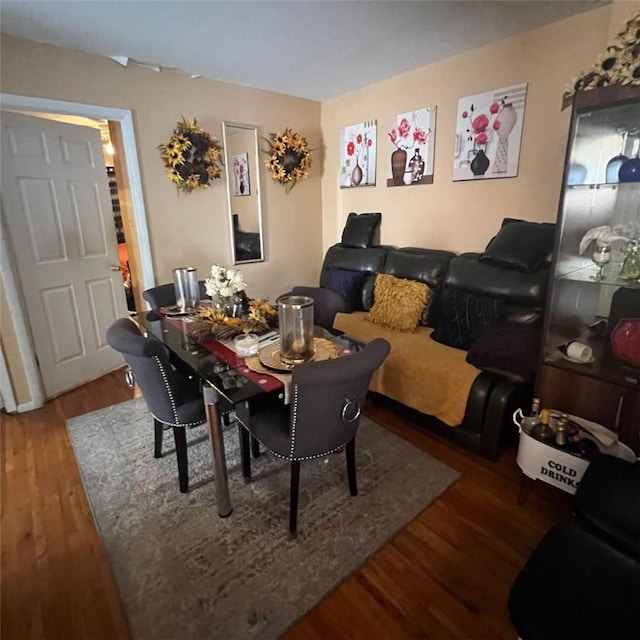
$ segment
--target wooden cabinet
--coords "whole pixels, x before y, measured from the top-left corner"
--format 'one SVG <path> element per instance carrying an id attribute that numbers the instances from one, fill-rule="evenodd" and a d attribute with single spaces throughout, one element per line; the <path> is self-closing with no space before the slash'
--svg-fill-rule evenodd
<path id="1" fill-rule="evenodd" d="M 640 318 L 640 278 L 622 267 L 640 235 L 640 173 L 631 181 L 625 181 L 629 175 L 612 171 L 615 163 L 621 165 L 638 154 L 640 143 L 640 87 L 614 86 L 575 94 L 558 218 L 555 248 L 546 308 L 542 360 L 536 391 L 543 405 L 592 420 L 618 433 L 620 440 L 640 454 L 640 368 L 633 359 L 617 357 L 612 347 L 611 336 L 622 317 Z M 568 360 L 558 347 L 573 339 L 592 348 L 593 358 L 588 362 L 578 363 Z M 605 245 L 609 260 L 600 272 L 595 260 L 597 242 Z"/>
<path id="2" fill-rule="evenodd" d="M 636 453 L 640 453 L 640 390 L 610 383 L 562 368 L 544 364 L 540 371 L 538 392 L 544 406 L 553 408 L 594 421 L 605 426 L 618 434 L 620 441 L 632 448 Z"/>

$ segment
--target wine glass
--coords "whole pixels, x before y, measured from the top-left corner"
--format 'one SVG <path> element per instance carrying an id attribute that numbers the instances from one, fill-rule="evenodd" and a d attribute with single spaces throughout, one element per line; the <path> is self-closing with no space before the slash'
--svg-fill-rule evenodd
<path id="1" fill-rule="evenodd" d="M 594 280 L 599 281 L 604 280 L 603 270 L 605 265 L 611 261 L 611 245 L 607 243 L 598 240 L 596 242 L 596 246 L 591 257 L 592 261 L 598 266 L 598 273 L 590 277 Z"/>

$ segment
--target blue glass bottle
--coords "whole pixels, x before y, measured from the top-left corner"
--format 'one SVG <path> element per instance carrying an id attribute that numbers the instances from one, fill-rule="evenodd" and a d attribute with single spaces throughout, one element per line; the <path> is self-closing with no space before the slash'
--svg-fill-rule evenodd
<path id="1" fill-rule="evenodd" d="M 605 172 L 605 179 L 606 183 L 619 183 L 619 171 L 621 167 L 629 158 L 624 153 L 628 131 L 624 128 L 621 128 L 616 131 L 622 135 L 621 146 L 619 154 L 611 158 L 607 164 Z"/>
<path id="2" fill-rule="evenodd" d="M 619 175 L 619 182 L 623 183 L 640 182 L 640 160 L 639 156 L 640 150 L 640 137 L 636 135 L 633 145 L 632 158 L 623 163 L 619 170 L 618 177 Z M 635 129 L 634 134 L 639 133 Z"/>

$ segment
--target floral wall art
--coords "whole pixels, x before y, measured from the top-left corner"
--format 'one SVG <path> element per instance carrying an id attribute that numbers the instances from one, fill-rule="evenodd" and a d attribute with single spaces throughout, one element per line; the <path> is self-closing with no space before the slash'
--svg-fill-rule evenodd
<path id="1" fill-rule="evenodd" d="M 390 123 L 388 134 L 387 186 L 406 186 L 433 183 L 434 145 L 434 139 L 436 107 L 427 107 L 397 115 Z"/>
<path id="2" fill-rule="evenodd" d="M 234 196 L 246 196 L 250 195 L 250 187 L 248 161 L 248 153 L 245 152 L 232 156 L 232 167 L 234 178 Z"/>
<path id="3" fill-rule="evenodd" d="M 517 176 L 527 85 L 527 83 L 517 85 L 466 97 L 459 100 L 456 127 L 453 177 L 454 181 L 495 178 L 513 177 Z"/>
<path id="4" fill-rule="evenodd" d="M 348 126 L 341 131 L 340 142 L 341 153 L 340 158 L 340 173 L 339 180 L 340 188 L 346 188 L 364 186 L 372 186 L 376 184 L 376 120 Z"/>

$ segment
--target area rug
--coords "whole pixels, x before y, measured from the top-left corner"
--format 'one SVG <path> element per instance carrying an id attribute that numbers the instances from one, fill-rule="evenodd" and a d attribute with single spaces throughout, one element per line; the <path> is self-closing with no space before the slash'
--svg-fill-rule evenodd
<path id="1" fill-rule="evenodd" d="M 95 518 L 134 640 L 149 639 L 259 638 L 265 640 L 278 637 L 345 580 L 457 479 L 458 473 L 367 419 L 362 420 L 357 439 L 358 497 L 349 494 L 344 453 L 302 463 L 297 538 L 288 533 L 289 464 L 267 453 L 252 461 L 252 482 L 244 483 L 241 473 L 237 426 L 225 427 L 225 442 L 233 513 L 227 519 L 217 516 L 210 449 L 205 426 L 188 429 L 190 492 L 182 495 L 178 490 L 177 467 L 172 432 L 165 432 L 163 458 L 153 458 L 153 424 L 143 400 L 139 398 L 69 420 L 67 426 Z"/>

